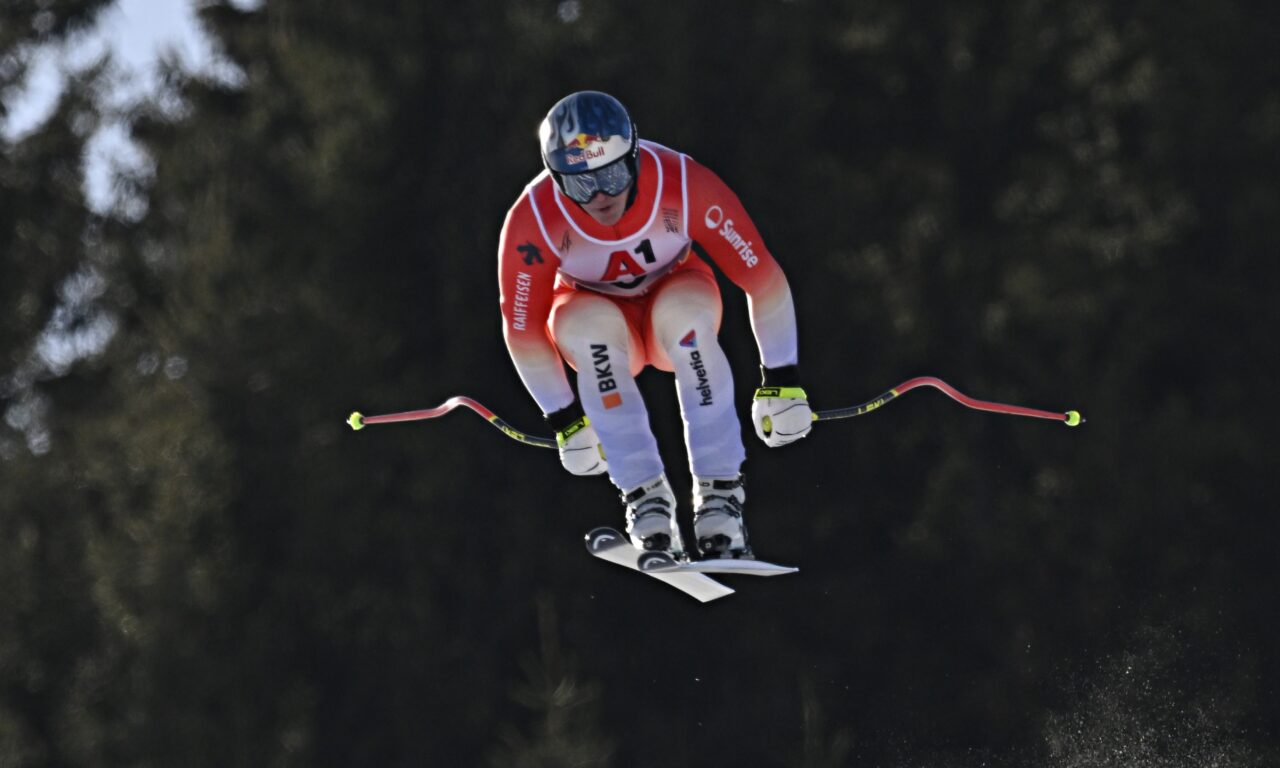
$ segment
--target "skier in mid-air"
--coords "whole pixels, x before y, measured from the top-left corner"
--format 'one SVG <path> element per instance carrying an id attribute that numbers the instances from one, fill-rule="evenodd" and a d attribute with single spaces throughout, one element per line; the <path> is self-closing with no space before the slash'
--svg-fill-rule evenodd
<path id="1" fill-rule="evenodd" d="M 763 386 L 756 391 L 750 414 L 757 434 L 771 448 L 805 437 L 813 417 L 799 380 L 795 311 L 787 280 L 734 193 L 713 173 L 684 154 L 637 137 L 635 125 L 624 106 L 608 94 L 585 90 L 568 95 L 553 106 L 538 130 L 545 169 L 529 183 L 507 215 L 499 242 L 499 274 L 504 336 L 518 374 L 555 432 L 562 465 L 575 476 L 608 473 L 625 501 L 626 532 L 636 548 L 686 556 L 676 516 L 676 498 L 668 482 L 635 377 L 647 364 L 674 374 L 694 483 L 692 503 L 697 550 L 705 558 L 752 557 L 743 517 L 745 497 L 741 468 L 745 458 L 729 363 L 717 340 L 722 304 L 713 271 L 694 250 L 707 255 L 748 297 L 751 326 L 760 352 Z M 569 385 L 564 363 L 577 370 L 578 397 Z"/>

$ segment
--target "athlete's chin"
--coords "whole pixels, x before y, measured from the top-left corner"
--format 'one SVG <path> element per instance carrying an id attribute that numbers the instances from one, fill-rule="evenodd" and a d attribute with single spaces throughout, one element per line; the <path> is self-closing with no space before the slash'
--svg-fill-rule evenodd
<path id="1" fill-rule="evenodd" d="M 624 212 L 624 206 L 619 202 L 615 202 L 603 207 L 599 209 L 588 209 L 588 213 L 600 224 L 608 226 L 616 224 L 621 218 Z"/>
<path id="2" fill-rule="evenodd" d="M 617 206 L 606 214 L 599 217 L 598 218 L 601 224 L 608 225 L 610 226 L 618 223 L 618 222 L 622 217 L 623 213 L 621 206 Z"/>

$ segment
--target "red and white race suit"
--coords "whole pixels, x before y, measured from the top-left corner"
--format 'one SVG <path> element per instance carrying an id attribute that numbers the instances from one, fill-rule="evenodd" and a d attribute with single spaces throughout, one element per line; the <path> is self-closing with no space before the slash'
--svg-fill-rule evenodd
<path id="1" fill-rule="evenodd" d="M 639 146 L 637 187 L 634 201 L 615 225 L 602 225 L 563 194 L 545 170 L 527 186 L 507 215 L 499 243 L 499 277 L 504 336 L 519 376 L 544 414 L 569 406 L 575 400 L 563 363 L 576 368 L 579 396 L 608 456 L 611 477 L 620 488 L 629 489 L 663 472 L 658 451 L 634 377 L 647 364 L 675 373 L 692 468 L 697 477 L 736 476 L 745 455 L 733 402 L 732 373 L 716 338 L 722 310 L 712 270 L 693 250 L 695 242 L 731 281 L 746 291 L 751 325 L 764 366 L 779 367 L 797 363 L 797 333 L 793 302 L 785 276 L 734 193 L 714 173 L 683 154 L 643 139 Z"/>

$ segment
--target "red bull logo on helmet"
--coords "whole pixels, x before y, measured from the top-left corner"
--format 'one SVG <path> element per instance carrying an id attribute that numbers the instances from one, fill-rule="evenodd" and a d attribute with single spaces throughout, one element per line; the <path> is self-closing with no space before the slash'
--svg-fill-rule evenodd
<path id="1" fill-rule="evenodd" d="M 629 152 L 631 147 L 629 138 L 619 135 L 604 135 L 592 133 L 579 132 L 560 139 L 564 145 L 551 153 L 566 167 L 561 168 L 562 172 L 575 173 L 602 167 L 623 157 Z"/>
<path id="2" fill-rule="evenodd" d="M 566 145 L 564 157 L 565 162 L 571 165 L 589 164 L 591 160 L 604 157 L 607 151 L 606 142 L 602 137 L 594 134 L 579 133 Z"/>
<path id="3" fill-rule="evenodd" d="M 597 143 L 603 143 L 604 139 L 595 134 L 579 133 L 568 143 L 568 147 L 575 147 L 584 151 L 590 144 Z"/>

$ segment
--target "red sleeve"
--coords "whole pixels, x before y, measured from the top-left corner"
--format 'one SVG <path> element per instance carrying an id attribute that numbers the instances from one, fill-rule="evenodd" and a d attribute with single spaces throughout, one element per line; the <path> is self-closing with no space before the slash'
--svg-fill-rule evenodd
<path id="1" fill-rule="evenodd" d="M 764 366 L 775 367 L 796 364 L 798 360 L 796 319 L 790 289 L 782 269 L 767 248 L 759 232 L 737 197 L 717 175 L 688 157 L 684 157 L 686 177 L 690 234 L 728 278 L 746 292 L 753 330 Z"/>
<path id="2" fill-rule="evenodd" d="M 501 233 L 499 247 L 499 285 L 504 337 L 513 362 L 522 381 L 543 412 L 550 413 L 569 405 L 574 399 L 559 353 L 550 339 L 547 329 L 559 259 L 544 238 L 535 216 L 526 191 L 508 213 Z"/>

